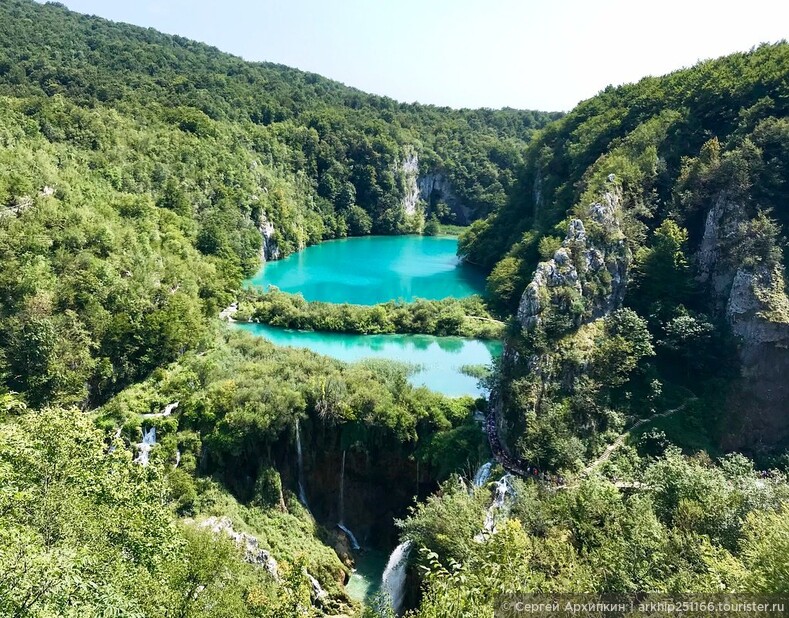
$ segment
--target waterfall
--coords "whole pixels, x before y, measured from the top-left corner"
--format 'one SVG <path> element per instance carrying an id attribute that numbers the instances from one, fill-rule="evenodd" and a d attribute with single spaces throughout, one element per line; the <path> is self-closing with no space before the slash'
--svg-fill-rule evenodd
<path id="1" fill-rule="evenodd" d="M 393 611 L 396 615 L 400 615 L 405 594 L 405 587 L 408 557 L 412 544 L 410 540 L 399 544 L 393 551 L 390 556 L 383 574 L 381 589 L 388 597 Z"/>
<path id="2" fill-rule="evenodd" d="M 142 418 L 146 418 L 167 417 L 171 415 L 175 409 L 177 409 L 179 405 L 179 401 L 176 401 L 166 405 L 164 409 L 160 412 L 156 413 L 141 414 Z"/>
<path id="3" fill-rule="evenodd" d="M 479 467 L 475 474 L 473 481 L 473 487 L 478 488 L 482 487 L 489 479 L 492 467 L 492 462 L 487 462 Z"/>
<path id="4" fill-rule="evenodd" d="M 359 550 L 360 546 L 355 536 L 345 524 L 344 521 L 344 479 L 345 473 L 346 451 L 343 450 L 342 458 L 339 493 L 339 522 L 336 526 L 347 535 L 353 550 Z"/>
<path id="5" fill-rule="evenodd" d="M 149 462 L 149 454 L 152 448 L 156 443 L 156 431 L 155 427 L 151 427 L 148 431 L 142 430 L 143 438 L 142 442 L 137 445 L 138 449 L 138 455 L 133 462 L 138 463 L 144 466 L 147 466 Z"/>
<path id="6" fill-rule="evenodd" d="M 496 516 L 497 512 L 501 511 L 505 506 L 507 495 L 512 492 L 509 484 L 511 475 L 505 474 L 496 484 L 494 498 L 490 506 L 487 511 L 483 528 L 484 532 L 489 533 L 495 532 Z M 477 535 L 476 540 L 484 539 L 483 535 Z"/>
<path id="7" fill-rule="evenodd" d="M 181 453 L 179 449 L 177 449 L 176 452 L 176 456 L 175 461 L 174 468 L 177 468 L 179 466 L 181 459 Z"/>
<path id="8" fill-rule="evenodd" d="M 118 440 L 121 438 L 122 432 L 122 427 L 119 427 L 115 433 L 114 435 L 113 442 L 110 446 L 108 450 L 108 454 L 112 454 L 116 449 L 116 444 L 115 446 L 114 441 Z"/>
<path id="9" fill-rule="evenodd" d="M 302 445 L 300 435 L 299 423 L 297 420 L 296 427 L 296 439 L 297 455 L 298 483 L 299 499 L 305 507 L 309 510 L 309 508 L 304 487 L 303 462 L 303 458 Z"/>
<path id="10" fill-rule="evenodd" d="M 352 549 L 357 550 L 361 548 L 354 534 L 341 522 L 336 525 L 341 530 L 347 535 L 349 540 L 351 544 Z"/>
<path id="11" fill-rule="evenodd" d="M 315 599 L 322 599 L 329 595 L 322 587 L 319 581 L 313 576 L 309 573 L 305 571 L 307 577 L 310 584 L 312 593 L 311 596 Z"/>

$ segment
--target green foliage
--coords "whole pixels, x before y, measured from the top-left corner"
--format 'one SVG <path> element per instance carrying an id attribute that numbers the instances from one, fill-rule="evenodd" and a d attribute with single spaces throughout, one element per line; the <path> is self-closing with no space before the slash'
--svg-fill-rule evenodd
<path id="1" fill-rule="evenodd" d="M 496 339 L 502 337 L 502 324 L 493 318 L 481 298 L 476 296 L 460 299 L 448 298 L 441 300 L 416 299 L 408 303 L 393 301 L 373 306 L 308 302 L 299 295 L 289 294 L 273 289 L 266 292 L 248 293 L 247 298 L 239 307 L 238 319 L 250 318 L 254 321 L 291 329 L 367 334 L 410 333 L 443 336 L 460 336 L 485 339 Z"/>
<path id="2" fill-rule="evenodd" d="M 427 236 L 437 236 L 441 231 L 441 225 L 438 220 L 435 216 L 431 216 L 426 223 L 424 229 L 423 234 Z"/>
<path id="3" fill-rule="evenodd" d="M 729 456 L 715 465 L 708 460 L 684 458 L 671 448 L 665 457 L 640 468 L 628 481 L 641 483 L 639 490 L 624 492 L 605 479 L 592 478 L 571 482 L 560 491 L 516 481 L 506 510 L 497 514 L 496 532 L 480 535 L 486 507 L 493 498 L 488 487 L 469 493 L 454 480 L 443 484 L 441 493 L 418 507 L 402 525 L 404 536 L 422 548 L 417 559 L 423 570 L 424 596 L 416 616 L 491 615 L 498 595 L 540 593 L 624 593 L 643 591 L 675 593 L 778 593 L 786 590 L 786 500 L 789 490 L 785 476 L 778 475 L 764 481 L 744 456 Z"/>
<path id="4" fill-rule="evenodd" d="M 690 267 L 684 249 L 688 239 L 687 231 L 679 227 L 674 221 L 666 220 L 655 230 L 650 246 L 641 248 L 636 254 L 633 270 L 633 287 L 631 304 L 643 315 L 653 316 L 662 319 L 679 305 L 689 304 L 692 287 Z"/>
<path id="5" fill-rule="evenodd" d="M 683 169 L 711 137 L 717 138 L 705 156 L 708 162 L 724 158 L 726 171 L 715 183 L 700 181 L 682 208 L 687 212 L 703 203 L 704 197 L 697 189 L 703 188 L 708 195 L 723 186 L 752 187 L 762 207 L 781 209 L 786 197 L 786 142 L 787 89 L 781 67 L 786 66 L 789 44 L 779 43 L 701 63 L 663 77 L 649 77 L 633 84 L 607 89 L 576 107 L 571 113 L 540 131 L 527 149 L 524 168 L 507 202 L 483 222 L 476 222 L 461 241 L 462 252 L 470 261 L 489 269 L 508 256 L 525 257 L 520 242 L 525 232 L 549 233 L 574 205 L 589 203 L 583 196 L 596 195 L 608 174 L 613 173 L 623 190 L 626 207 L 648 224 L 655 213 L 665 215 L 678 180 L 687 174 Z M 729 136 L 740 139 L 752 131 L 751 147 L 736 156 L 719 155 Z M 688 225 L 692 239 L 699 219 Z"/>
<path id="6" fill-rule="evenodd" d="M 176 525 L 165 501 L 165 487 L 159 470 L 132 464 L 130 454 L 118 441 L 108 453 L 103 434 L 95 428 L 90 418 L 74 410 L 50 409 L 36 413 L 27 413 L 0 426 L 0 482 L 9 490 L 3 494 L 0 510 L 0 611 L 3 615 L 52 616 L 156 615 L 165 617 L 190 616 L 271 616 L 270 609 L 288 587 L 277 584 L 262 570 L 243 562 L 238 549 L 227 537 L 219 537 L 190 525 Z"/>
<path id="7" fill-rule="evenodd" d="M 443 173 L 471 211 L 481 215 L 503 204 L 530 133 L 556 115 L 510 110 L 453 110 L 401 103 L 365 94 L 311 74 L 272 64 L 248 63 L 207 46 L 141 28 L 78 15 L 57 4 L 11 0 L 0 7 L 0 293 L 4 300 L 0 309 L 0 380 L 32 404 L 99 405 L 119 390 L 204 343 L 209 334 L 204 318 L 228 304 L 243 279 L 259 266 L 263 229 L 282 256 L 322 240 L 354 234 L 411 232 L 422 223 L 403 213 L 404 159 L 418 153 L 422 172 Z"/>

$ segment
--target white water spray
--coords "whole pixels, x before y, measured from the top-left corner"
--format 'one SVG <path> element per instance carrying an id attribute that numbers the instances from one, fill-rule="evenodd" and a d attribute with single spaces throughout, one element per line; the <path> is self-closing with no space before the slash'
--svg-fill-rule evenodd
<path id="1" fill-rule="evenodd" d="M 495 533 L 496 525 L 497 514 L 501 512 L 505 507 L 508 494 L 512 493 L 512 488 L 510 485 L 511 475 L 505 474 L 495 485 L 495 492 L 493 500 L 487 511 L 483 527 L 484 533 Z M 474 538 L 480 541 L 485 539 L 483 533 Z"/>
<path id="2" fill-rule="evenodd" d="M 396 615 L 400 614 L 404 600 L 408 558 L 412 544 L 410 540 L 400 544 L 395 548 L 390 556 L 382 577 L 382 582 L 381 589 L 388 596 L 392 609 Z"/>
<path id="3" fill-rule="evenodd" d="M 142 418 L 146 418 L 167 417 L 171 415 L 179 406 L 179 402 L 176 401 L 166 405 L 162 411 L 157 413 L 141 414 Z"/>
<path id="4" fill-rule="evenodd" d="M 486 483 L 490 477 L 492 466 L 492 462 L 487 462 L 479 467 L 475 474 L 473 481 L 473 487 L 478 488 L 482 487 Z"/>
<path id="5" fill-rule="evenodd" d="M 152 448 L 156 443 L 156 431 L 155 427 L 151 427 L 148 431 L 142 430 L 143 436 L 142 442 L 137 445 L 138 449 L 138 454 L 134 461 L 135 463 L 139 463 L 144 466 L 147 466 L 149 462 L 149 455 Z"/>
<path id="6" fill-rule="evenodd" d="M 344 481 L 345 473 L 346 451 L 343 451 L 342 458 L 339 493 L 339 522 L 336 526 L 347 535 L 353 550 L 360 550 L 360 545 L 355 536 L 345 524 L 344 519 Z"/>
<path id="7" fill-rule="evenodd" d="M 350 541 L 352 549 L 359 550 L 360 546 L 355 536 L 350 529 L 346 527 L 343 523 L 338 523 L 337 527 L 341 530 L 348 536 L 348 540 Z"/>

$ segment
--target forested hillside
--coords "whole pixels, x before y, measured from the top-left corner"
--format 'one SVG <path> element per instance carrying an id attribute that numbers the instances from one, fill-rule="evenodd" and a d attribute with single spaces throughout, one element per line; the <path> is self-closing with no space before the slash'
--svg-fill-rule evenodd
<path id="1" fill-rule="evenodd" d="M 31 403 L 93 404 L 204 341 L 207 316 L 216 314 L 262 259 L 277 258 L 321 240 L 358 234 L 420 231 L 427 215 L 452 219 L 449 200 L 462 216 L 479 216 L 503 203 L 531 132 L 549 120 L 549 114 L 514 111 L 460 111 L 400 103 L 360 92 L 318 76 L 275 65 L 245 62 L 202 44 L 140 28 L 79 15 L 54 4 L 12 0 L 0 4 L 0 164 L 0 256 L 4 265 L 0 278 L 0 339 L 3 343 L 3 381 Z M 416 183 L 426 179 L 453 190 L 453 195 L 421 194 L 432 206 L 417 200 Z"/>
<path id="2" fill-rule="evenodd" d="M 513 452 L 544 467 L 578 468 L 634 420 L 681 407 L 681 411 L 661 422 L 672 440 L 713 450 L 739 448 L 764 456 L 789 435 L 788 394 L 779 375 L 789 367 L 784 345 L 789 341 L 789 316 L 784 277 L 789 209 L 789 45 L 781 43 L 707 62 L 673 74 L 605 90 L 541 132 L 529 147 L 518 184 L 506 206 L 471 227 L 460 241 L 465 258 L 492 270 L 487 284 L 494 305 L 514 319 L 497 397 L 502 435 Z"/>

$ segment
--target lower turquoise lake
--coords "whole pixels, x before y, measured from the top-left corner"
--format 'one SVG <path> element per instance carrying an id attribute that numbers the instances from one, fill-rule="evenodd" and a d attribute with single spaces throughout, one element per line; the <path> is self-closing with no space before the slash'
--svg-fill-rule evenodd
<path id="1" fill-rule="evenodd" d="M 395 360 L 418 365 L 420 369 L 408 378 L 414 386 L 424 386 L 449 396 L 482 395 L 478 379 L 464 374 L 460 370 L 463 365 L 489 365 L 495 355 L 499 355 L 502 347 L 500 342 L 451 337 L 438 337 L 422 335 L 366 335 L 288 330 L 262 324 L 238 322 L 236 326 L 246 331 L 265 338 L 277 345 L 304 348 L 346 362 L 353 362 L 370 358 Z"/>
<path id="2" fill-rule="evenodd" d="M 462 298 L 484 291 L 484 277 L 480 272 L 460 262 L 457 256 L 457 239 L 453 237 L 397 236 L 369 236 L 331 241 L 309 247 L 282 260 L 267 263 L 246 284 L 264 288 L 273 285 L 285 292 L 302 294 L 306 300 L 367 305 L 395 300 L 410 301 L 416 298 L 439 299 L 449 297 Z M 439 337 L 423 335 L 363 335 L 327 332 L 294 331 L 255 323 L 236 323 L 238 327 L 279 345 L 303 348 L 346 362 L 354 362 L 369 358 L 395 360 L 419 367 L 408 379 L 414 386 L 424 386 L 449 396 L 483 395 L 478 379 L 464 374 L 460 368 L 470 365 L 489 365 L 501 351 L 501 343 L 456 337 Z"/>
<path id="3" fill-rule="evenodd" d="M 263 264 L 261 270 L 246 283 L 265 288 L 272 285 L 285 292 L 300 293 L 309 301 L 370 305 L 395 300 L 411 301 L 415 298 L 438 299 L 449 297 L 460 298 L 483 292 L 485 283 L 484 276 L 478 270 L 460 262 L 457 256 L 457 238 L 447 236 L 409 236 L 367 236 L 328 241 L 309 247 L 284 259 Z"/>

